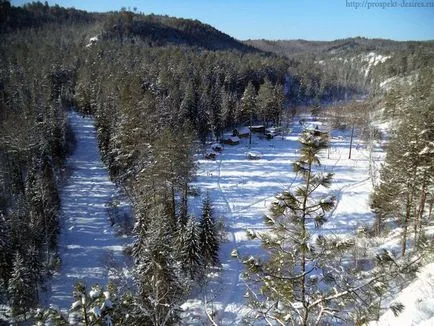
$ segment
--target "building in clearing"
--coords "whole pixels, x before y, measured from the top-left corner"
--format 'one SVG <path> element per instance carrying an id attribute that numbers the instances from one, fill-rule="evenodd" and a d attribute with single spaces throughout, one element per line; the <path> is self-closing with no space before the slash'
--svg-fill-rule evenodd
<path id="1" fill-rule="evenodd" d="M 255 126 L 251 126 L 251 128 L 250 128 L 252 132 L 261 133 L 265 133 L 265 126 L 263 125 L 253 125 Z"/>
<path id="2" fill-rule="evenodd" d="M 236 136 L 231 136 L 223 139 L 223 143 L 229 145 L 238 145 L 240 142 L 240 138 Z"/>
<path id="3" fill-rule="evenodd" d="M 233 136 L 236 136 L 240 138 L 248 138 L 250 134 L 250 131 L 248 127 L 240 127 L 242 128 L 237 128 L 233 130 Z"/>

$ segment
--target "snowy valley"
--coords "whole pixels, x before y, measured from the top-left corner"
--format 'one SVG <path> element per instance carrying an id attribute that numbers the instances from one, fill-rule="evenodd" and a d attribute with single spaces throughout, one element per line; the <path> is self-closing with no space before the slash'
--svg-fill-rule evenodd
<path id="1" fill-rule="evenodd" d="M 0 325 L 91 326 L 360 325 L 378 326 L 434 325 L 434 87 L 434 41 L 394 41 L 379 33 L 380 38 L 351 37 L 351 27 L 325 29 L 320 21 L 347 17 L 369 19 L 352 8 L 333 18 L 333 4 L 327 4 L 326 12 L 309 21 L 315 39 L 326 32 L 334 33 L 330 41 L 303 41 L 304 29 L 275 27 L 268 41 L 242 20 L 254 18 L 246 10 L 228 10 L 244 1 L 228 2 L 225 6 L 213 2 L 182 6 L 161 7 L 163 2 L 145 3 L 146 11 L 128 7 L 107 10 L 110 2 L 94 3 L 104 9 L 99 13 L 37 2 L 18 5 L 0 0 L 0 232 Z M 225 9 L 238 18 L 234 35 L 229 35 L 198 19 Z M 248 7 L 270 21 L 284 12 L 273 2 L 248 3 Z M 281 23 L 306 23 L 305 13 L 288 18 L 312 2 L 300 4 L 285 1 L 278 4 L 289 9 Z M 278 30 L 284 30 L 296 38 L 277 40 Z M 250 33 L 248 40 L 240 41 L 241 25 Z M 185 10 L 180 18 L 169 15 L 171 9 Z M 378 17 L 399 12 L 382 8 Z M 162 14 L 150 14 L 153 5 L 162 9 Z"/>

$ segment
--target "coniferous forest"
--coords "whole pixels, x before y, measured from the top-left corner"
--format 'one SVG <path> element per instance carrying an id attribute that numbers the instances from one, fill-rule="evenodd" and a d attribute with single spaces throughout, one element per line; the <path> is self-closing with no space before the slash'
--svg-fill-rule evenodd
<path id="1" fill-rule="evenodd" d="M 226 267 L 222 247 L 231 242 L 218 201 L 195 184 L 201 168 L 200 158 L 218 156 L 229 132 L 250 147 L 267 137 L 275 140 L 289 136 L 307 120 L 320 121 L 326 128 L 308 128 L 297 134 L 295 157 L 286 167 L 298 182 L 277 192 L 264 211 L 262 232 L 247 230 L 246 240 L 260 242 L 261 252 L 239 252 L 234 248 L 231 259 L 243 266 L 240 275 L 245 287 L 242 305 L 249 311 L 241 317 L 246 324 L 293 325 L 362 325 L 378 320 L 388 307 L 398 316 L 406 306 L 390 299 L 416 279 L 420 269 L 433 264 L 434 68 L 434 42 L 401 42 L 357 37 L 329 42 L 251 40 L 242 42 L 196 20 L 140 13 L 124 9 L 116 12 L 94 13 L 35 2 L 17 8 L 4 0 L 0 4 L 0 322 L 15 325 L 174 325 L 192 324 L 183 305 L 190 298 L 198 298 L 213 281 L 212 275 L 223 273 Z M 132 241 L 123 249 L 132 261 L 126 286 L 104 279 L 98 284 L 77 283 L 71 291 L 72 307 L 66 311 L 50 306 L 47 293 L 52 278 L 60 272 L 63 262 L 58 240 L 65 231 L 60 195 L 72 172 L 66 162 L 78 144 L 68 118 L 72 111 L 94 120 L 98 150 L 110 178 L 131 205 L 131 223 L 122 230 Z M 361 139 L 374 156 L 374 144 L 381 143 L 384 159 L 377 167 L 369 166 L 372 191 L 368 200 L 373 221 L 345 236 L 323 235 L 320 231 L 332 217 L 341 198 L 332 188 L 341 171 L 321 164 L 332 153 L 332 129 L 352 133 L 348 160 L 357 151 L 352 138 Z M 198 324 L 219 325 L 219 308 L 208 309 L 205 298 Z M 400 249 L 394 252 L 380 242 L 393 236 Z M 254 126 L 274 129 L 252 139 Z M 380 53 L 384 59 L 372 65 L 370 53 Z M 250 140 L 242 139 L 241 128 L 250 128 Z M 251 151 L 247 155 L 255 161 L 260 154 Z M 387 123 L 386 132 L 377 125 Z M 211 143 L 216 152 L 208 154 Z"/>

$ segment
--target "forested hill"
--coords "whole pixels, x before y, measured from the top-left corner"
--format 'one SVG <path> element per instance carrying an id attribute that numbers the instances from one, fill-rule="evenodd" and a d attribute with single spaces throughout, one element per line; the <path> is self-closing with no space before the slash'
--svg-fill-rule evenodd
<path id="1" fill-rule="evenodd" d="M 23 7 L 16 7 L 11 5 L 9 1 L 0 0 L 0 33 L 5 33 L 27 28 L 40 28 L 48 24 L 59 23 L 63 24 L 70 23 L 80 23 L 93 22 L 99 16 L 96 14 L 92 14 L 85 11 L 79 10 L 72 8 L 64 8 L 57 5 L 50 7 L 46 1 L 44 5 L 40 2 L 34 2 L 27 4 Z"/>
<path id="2" fill-rule="evenodd" d="M 105 30 L 112 36 L 125 36 L 133 42 L 135 38 L 139 38 L 144 41 L 153 46 L 174 45 L 182 45 L 193 46 L 211 50 L 237 50 L 245 52 L 262 52 L 255 48 L 238 41 L 229 35 L 225 34 L 211 26 L 196 20 L 187 19 L 156 15 L 139 15 L 124 11 L 119 16 L 110 15 L 105 26 Z"/>
<path id="3" fill-rule="evenodd" d="M 340 39 L 332 41 L 312 41 L 297 39 L 299 40 L 267 40 L 261 39 L 244 41 L 245 44 L 255 47 L 264 51 L 275 53 L 289 58 L 307 54 L 307 53 L 318 56 L 343 55 L 352 55 L 364 52 L 380 52 L 386 54 L 390 54 L 399 51 L 407 51 L 414 52 L 423 47 L 429 47 L 434 48 L 434 41 L 422 42 L 424 41 L 396 41 L 384 39 L 369 39 L 362 37 L 356 37 L 354 38 Z"/>
<path id="4" fill-rule="evenodd" d="M 260 52 L 262 51 L 241 42 L 209 25 L 203 23 L 197 20 L 178 18 L 151 14 L 149 15 L 134 13 L 130 11 L 123 10 L 119 12 L 101 13 L 92 13 L 72 8 L 64 8 L 57 5 L 50 7 L 47 3 L 35 2 L 27 4 L 23 7 L 14 7 L 7 1 L 0 1 L 0 32 L 4 33 L 27 28 L 40 28 L 45 25 L 54 23 L 65 24 L 76 24 L 93 23 L 100 28 L 100 33 L 109 38 L 118 38 L 122 41 L 135 42 L 138 38 L 150 46 L 181 45 L 196 47 L 211 50 L 236 50 L 244 52 Z"/>
<path id="5" fill-rule="evenodd" d="M 386 84 L 390 87 L 390 80 L 399 77 L 400 79 L 417 76 L 418 72 L 427 67 L 434 65 L 434 41 L 410 41 L 402 42 L 380 39 L 369 39 L 361 37 L 357 37 L 330 41 L 280 40 L 275 41 L 263 40 L 248 40 L 243 43 L 265 51 L 270 52 L 288 58 L 290 67 L 289 71 L 293 76 L 310 75 L 309 80 L 319 81 L 319 90 L 331 80 L 336 84 L 343 85 L 345 89 L 353 88 L 359 92 L 382 93 Z M 319 96 L 323 99 L 342 96 L 342 93 L 335 91 L 329 96 Z"/>

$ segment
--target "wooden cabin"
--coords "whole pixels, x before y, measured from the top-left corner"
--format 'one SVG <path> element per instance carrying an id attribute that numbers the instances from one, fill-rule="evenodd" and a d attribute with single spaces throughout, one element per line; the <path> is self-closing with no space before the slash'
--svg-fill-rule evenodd
<path id="1" fill-rule="evenodd" d="M 265 133 L 265 126 L 263 125 L 254 125 L 256 126 L 251 126 L 250 130 L 252 131 L 250 132 L 259 133 Z"/>
<path id="2" fill-rule="evenodd" d="M 233 130 L 233 136 L 235 136 L 241 138 L 248 138 L 250 134 L 250 131 L 248 127 L 240 127 L 242 128 L 237 128 Z"/>
<path id="3" fill-rule="evenodd" d="M 230 136 L 232 137 L 225 138 L 223 139 L 223 143 L 229 145 L 238 145 L 240 142 L 240 138 L 236 136 Z"/>

